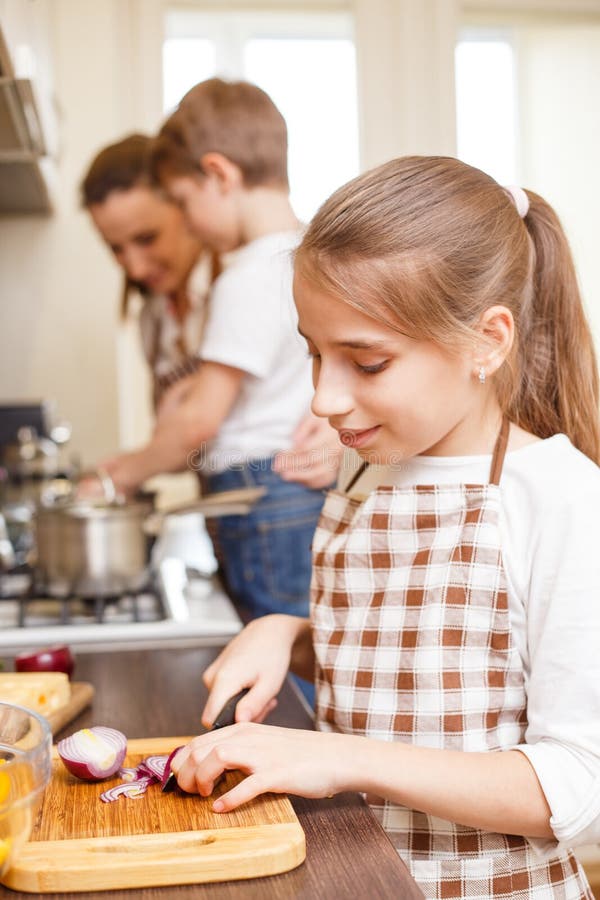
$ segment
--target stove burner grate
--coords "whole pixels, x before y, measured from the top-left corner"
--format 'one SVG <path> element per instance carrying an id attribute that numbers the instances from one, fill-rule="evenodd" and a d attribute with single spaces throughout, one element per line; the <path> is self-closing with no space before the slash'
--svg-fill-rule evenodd
<path id="1" fill-rule="evenodd" d="M 52 594 L 37 582 L 32 572 L 21 571 L 0 578 L 0 602 L 5 608 L 8 604 L 15 605 L 14 627 L 25 628 L 34 626 L 111 624 L 118 623 L 133 623 L 164 620 L 168 617 L 159 590 L 152 579 L 140 589 L 112 595 L 82 596 L 76 593 Z"/>

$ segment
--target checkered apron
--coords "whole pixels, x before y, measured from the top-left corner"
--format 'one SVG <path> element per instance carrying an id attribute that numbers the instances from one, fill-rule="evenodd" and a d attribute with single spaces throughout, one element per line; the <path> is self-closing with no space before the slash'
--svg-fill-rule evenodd
<path id="1" fill-rule="evenodd" d="M 512 642 L 499 528 L 500 495 L 499 482 L 509 433 L 505 422 L 495 447 L 489 485 L 418 485 L 407 488 L 380 486 L 362 502 L 336 490 L 328 494 L 314 538 L 311 616 L 316 659 L 317 720 L 320 730 L 367 736 L 372 739 L 471 752 L 508 749 L 522 743 L 526 726 L 526 696 L 521 659 Z M 523 837 L 484 832 L 422 813 L 379 798 L 366 798 L 427 898 L 521 898 L 529 900 L 594 898 L 584 875 L 571 853 L 557 850 L 551 858 L 539 857 Z"/>

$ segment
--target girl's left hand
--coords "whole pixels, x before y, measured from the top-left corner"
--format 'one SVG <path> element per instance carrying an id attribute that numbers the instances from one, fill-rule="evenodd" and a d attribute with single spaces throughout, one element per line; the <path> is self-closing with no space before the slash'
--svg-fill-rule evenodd
<path id="1" fill-rule="evenodd" d="M 214 812 L 227 812 L 265 792 L 290 793 L 312 798 L 327 797 L 352 787 L 352 771 L 360 757 L 355 743 L 365 739 L 352 736 L 307 731 L 248 723 L 241 723 L 196 737 L 174 757 L 172 767 L 180 787 L 188 793 L 198 793 L 204 797 L 210 796 L 219 777 L 228 770 L 240 770 L 248 775 L 245 779 L 214 802 Z"/>

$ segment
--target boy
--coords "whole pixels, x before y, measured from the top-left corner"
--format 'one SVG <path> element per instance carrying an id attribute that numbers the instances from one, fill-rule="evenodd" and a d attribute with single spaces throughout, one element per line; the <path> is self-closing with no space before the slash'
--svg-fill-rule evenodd
<path id="1" fill-rule="evenodd" d="M 292 449 L 298 424 L 309 410 L 312 393 L 310 366 L 298 335 L 292 295 L 292 251 L 300 239 L 299 226 L 288 199 L 286 122 L 269 97 L 255 85 L 212 79 L 194 86 L 164 125 L 155 142 L 151 160 L 152 172 L 182 209 L 192 230 L 206 247 L 218 253 L 238 252 L 214 285 L 208 318 L 199 354 L 202 364 L 198 372 L 178 384 L 165 401 L 151 442 L 141 450 L 121 456 L 105 464 L 119 489 L 131 490 L 153 474 L 183 468 L 189 462 L 201 468 L 204 490 L 210 492 L 255 485 L 267 486 L 267 493 L 248 517 L 227 517 L 213 522 L 213 536 L 230 590 L 255 616 L 277 611 L 307 616 L 310 575 L 310 545 L 324 497 L 318 489 L 334 481 L 340 447 L 332 431 L 305 419 L 301 425 L 300 443 L 313 457 L 310 470 L 301 472 L 294 454 L 275 454 Z"/>

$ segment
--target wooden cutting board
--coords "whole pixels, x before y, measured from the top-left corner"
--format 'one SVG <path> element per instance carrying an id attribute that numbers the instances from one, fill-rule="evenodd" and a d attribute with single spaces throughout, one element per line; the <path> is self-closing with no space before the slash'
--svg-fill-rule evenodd
<path id="1" fill-rule="evenodd" d="M 66 675 L 48 672 L 38 673 L 3 673 L 3 679 L 0 679 L 0 700 L 25 706 L 39 712 L 49 721 L 53 735 L 59 731 L 75 718 L 92 702 L 95 692 L 92 684 L 85 682 L 68 682 Z M 32 678 L 36 681 L 36 688 L 28 691 L 26 688 Z M 56 685 L 52 678 L 64 678 L 64 684 Z M 52 709 L 57 702 L 61 704 Z M 47 710 L 50 705 L 51 711 Z"/>
<path id="2" fill-rule="evenodd" d="M 241 773 L 230 772 L 209 799 L 177 792 L 162 794 L 159 785 L 152 785 L 140 799 L 121 798 L 109 804 L 99 801 L 100 792 L 121 780 L 117 778 L 100 783 L 84 783 L 68 773 L 54 751 L 52 779 L 44 795 L 40 812 L 29 842 L 22 849 L 13 867 L 4 877 L 2 883 L 15 890 L 37 893 L 94 891 L 246 879 L 288 871 L 302 863 L 305 857 L 305 836 L 288 798 L 272 794 L 261 796 L 231 813 L 217 814 L 210 811 L 213 800 L 242 779 Z M 125 766 L 136 766 L 144 757 L 154 754 L 166 754 L 190 738 L 130 739 Z"/>

